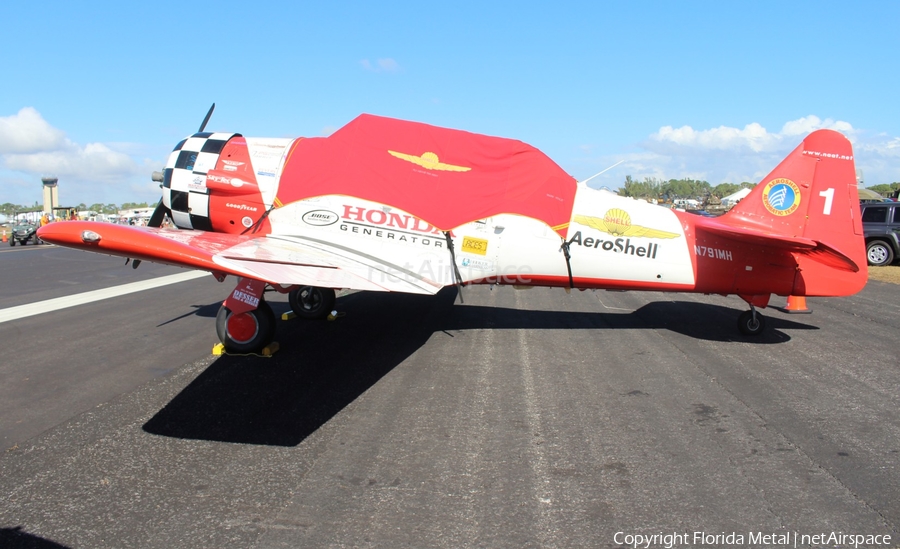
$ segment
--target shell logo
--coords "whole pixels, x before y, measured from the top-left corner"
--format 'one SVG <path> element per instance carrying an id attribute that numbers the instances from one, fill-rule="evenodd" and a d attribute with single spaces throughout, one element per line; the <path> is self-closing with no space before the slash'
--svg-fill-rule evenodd
<path id="1" fill-rule="evenodd" d="M 671 239 L 680 236 L 678 233 L 669 232 L 650 228 L 632 224 L 630 214 L 619 208 L 612 208 L 606 212 L 602 218 L 580 215 L 574 215 L 574 221 L 579 224 L 590 227 L 614 236 L 640 237 L 664 239 Z"/>
<path id="2" fill-rule="evenodd" d="M 608 210 L 604 216 L 603 221 L 609 233 L 615 236 L 619 236 L 624 235 L 627 230 L 631 227 L 631 219 L 629 214 L 623 210 L 618 208 L 615 208 Z"/>

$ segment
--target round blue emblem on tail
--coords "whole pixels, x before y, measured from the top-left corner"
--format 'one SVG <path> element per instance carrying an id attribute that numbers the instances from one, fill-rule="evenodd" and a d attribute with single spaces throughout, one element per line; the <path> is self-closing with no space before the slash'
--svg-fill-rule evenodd
<path id="1" fill-rule="evenodd" d="M 769 212 L 777 216 L 786 216 L 791 214 L 798 209 L 801 201 L 801 195 L 799 187 L 791 180 L 784 178 L 778 178 L 769 182 L 764 188 L 762 197 L 764 205 Z"/>

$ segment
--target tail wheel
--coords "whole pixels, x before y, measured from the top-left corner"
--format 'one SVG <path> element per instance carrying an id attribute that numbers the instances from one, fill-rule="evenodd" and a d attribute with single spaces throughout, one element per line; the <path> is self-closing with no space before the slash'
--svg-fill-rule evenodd
<path id="1" fill-rule="evenodd" d="M 745 311 L 738 317 L 738 327 L 741 333 L 753 336 L 761 334 L 765 328 L 765 317 L 754 311 Z"/>
<path id="2" fill-rule="evenodd" d="M 293 311 L 297 316 L 308 319 L 316 319 L 325 318 L 331 311 L 334 305 L 336 298 L 335 290 L 331 288 L 323 288 L 312 286 L 303 286 L 289 292 L 289 302 Z"/>
<path id="3" fill-rule="evenodd" d="M 889 243 L 881 240 L 875 240 L 867 244 L 867 256 L 868 264 L 874 266 L 881 266 L 890 265 L 894 259 L 894 253 Z"/>
<path id="4" fill-rule="evenodd" d="M 261 300 L 257 309 L 243 313 L 233 314 L 231 310 L 224 306 L 220 307 L 216 319 L 216 327 L 217 335 L 227 351 L 239 353 L 250 353 L 259 352 L 273 340 L 275 332 L 275 315 L 268 303 Z"/>

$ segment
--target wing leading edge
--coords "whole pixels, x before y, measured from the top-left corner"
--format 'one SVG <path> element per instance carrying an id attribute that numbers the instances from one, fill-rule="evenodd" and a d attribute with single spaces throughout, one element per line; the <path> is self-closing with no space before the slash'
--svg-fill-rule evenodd
<path id="1" fill-rule="evenodd" d="M 39 230 L 40 238 L 53 244 L 100 253 L 207 271 L 217 276 L 230 275 L 253 278 L 274 285 L 304 285 L 374 291 L 396 291 L 421 294 L 436 294 L 444 285 L 402 267 L 353 249 L 309 238 L 227 234 L 186 230 L 172 230 L 75 221 L 49 224 Z"/>

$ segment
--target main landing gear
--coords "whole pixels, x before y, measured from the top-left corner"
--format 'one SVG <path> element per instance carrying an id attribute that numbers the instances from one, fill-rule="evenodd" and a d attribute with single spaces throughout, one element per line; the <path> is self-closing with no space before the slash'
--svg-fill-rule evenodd
<path id="1" fill-rule="evenodd" d="M 237 353 L 256 353 L 272 342 L 275 333 L 276 319 L 273 311 L 267 302 L 260 300 L 259 305 L 256 309 L 238 313 L 233 313 L 224 303 L 219 309 L 216 319 L 216 333 L 227 351 Z"/>
<path id="2" fill-rule="evenodd" d="M 276 328 L 276 317 L 271 307 L 264 299 L 266 283 L 250 279 L 242 279 L 220 308 L 216 318 L 216 328 L 217 334 L 226 351 L 234 353 L 256 353 L 264 350 L 273 341 Z M 327 317 L 334 307 L 336 296 L 334 289 L 309 286 L 301 286 L 292 288 L 274 287 L 277 291 L 288 294 L 289 302 L 294 313 L 301 318 L 310 319 L 321 319 Z"/>
<path id="3" fill-rule="evenodd" d="M 335 289 L 310 286 L 303 286 L 291 290 L 288 295 L 291 308 L 294 313 L 301 318 L 312 319 L 319 319 L 327 317 L 332 310 L 336 299 Z"/>

